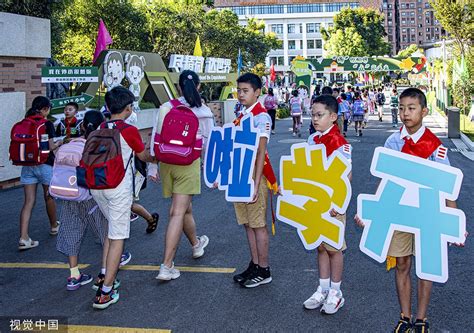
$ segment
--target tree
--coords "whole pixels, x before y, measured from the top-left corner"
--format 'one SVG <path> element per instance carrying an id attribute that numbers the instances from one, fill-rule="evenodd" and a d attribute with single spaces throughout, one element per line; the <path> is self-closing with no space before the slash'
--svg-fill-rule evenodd
<path id="1" fill-rule="evenodd" d="M 411 44 L 406 48 L 398 52 L 397 57 L 405 58 L 409 57 L 413 54 L 417 52 L 423 52 L 421 48 L 420 50 L 417 44 Z"/>
<path id="2" fill-rule="evenodd" d="M 325 48 L 328 54 L 335 55 L 358 56 L 371 56 L 384 55 L 390 53 L 390 45 L 384 40 L 385 32 L 383 22 L 383 16 L 375 10 L 361 7 L 356 9 L 346 8 L 342 9 L 334 18 L 334 24 L 332 28 L 326 29 L 322 28 L 322 35 L 327 44 Z M 345 52 L 343 55 L 337 52 Z"/>

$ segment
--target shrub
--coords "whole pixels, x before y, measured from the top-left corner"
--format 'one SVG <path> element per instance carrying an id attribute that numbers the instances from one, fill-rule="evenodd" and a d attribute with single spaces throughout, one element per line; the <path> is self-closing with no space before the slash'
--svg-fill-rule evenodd
<path id="1" fill-rule="evenodd" d="M 284 106 L 279 106 L 277 109 L 276 115 L 278 119 L 282 119 L 286 118 L 290 116 L 290 111 L 288 107 Z"/>

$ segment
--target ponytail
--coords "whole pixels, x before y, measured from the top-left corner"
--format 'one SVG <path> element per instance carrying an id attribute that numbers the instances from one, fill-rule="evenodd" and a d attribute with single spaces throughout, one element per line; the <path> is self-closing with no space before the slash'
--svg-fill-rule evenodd
<path id="1" fill-rule="evenodd" d="M 40 111 L 35 108 L 32 108 L 28 109 L 25 115 L 25 118 L 37 115 L 40 115 Z"/>
<path id="2" fill-rule="evenodd" d="M 84 136 L 87 139 L 90 134 L 97 129 L 100 125 L 100 124 L 104 122 L 104 116 L 100 111 L 94 110 L 90 110 L 85 113 L 83 121 L 83 126 L 85 131 Z"/>
<path id="3" fill-rule="evenodd" d="M 185 99 L 188 104 L 192 107 L 202 107 L 202 102 L 201 97 L 197 89 L 200 82 L 198 75 L 194 72 L 190 70 L 185 70 L 180 74 L 179 79 L 179 85 Z"/>

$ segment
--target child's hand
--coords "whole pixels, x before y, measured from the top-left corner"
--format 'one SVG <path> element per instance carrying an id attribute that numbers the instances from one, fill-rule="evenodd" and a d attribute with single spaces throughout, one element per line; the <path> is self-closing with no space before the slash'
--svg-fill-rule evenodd
<path id="1" fill-rule="evenodd" d="M 278 186 L 277 193 L 275 194 L 280 195 L 284 195 L 282 194 L 282 190 L 281 186 Z"/>
<path id="2" fill-rule="evenodd" d="M 335 216 L 340 215 L 334 208 L 330 210 L 329 213 L 331 217 L 337 217 Z"/>
<path id="3" fill-rule="evenodd" d="M 152 181 L 156 183 L 159 183 L 161 179 L 160 178 L 159 174 L 158 172 L 156 176 L 154 176 L 150 175 L 149 178 Z"/>
<path id="4" fill-rule="evenodd" d="M 363 228 L 364 226 L 365 228 L 365 225 L 358 215 L 357 214 L 354 216 L 354 220 L 358 226 Z"/>
<path id="5" fill-rule="evenodd" d="M 258 198 L 258 188 L 256 184 L 255 191 L 252 201 L 247 203 L 248 204 L 252 204 L 256 202 Z"/>
<path id="6" fill-rule="evenodd" d="M 219 185 L 218 182 L 214 182 L 212 187 L 213 189 L 217 189 Z"/>
<path id="7" fill-rule="evenodd" d="M 459 247 L 464 247 L 465 245 L 465 243 L 450 243 L 453 245 Z M 465 235 L 465 237 L 466 239 L 469 234 L 466 230 Z"/>

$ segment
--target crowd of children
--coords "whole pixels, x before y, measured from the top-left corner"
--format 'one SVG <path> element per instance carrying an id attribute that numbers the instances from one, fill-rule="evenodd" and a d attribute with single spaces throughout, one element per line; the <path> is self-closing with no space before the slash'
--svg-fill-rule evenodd
<path id="1" fill-rule="evenodd" d="M 149 163 L 148 174 L 155 182 L 160 178 L 163 197 L 172 199 L 165 239 L 165 249 L 157 280 L 175 280 L 181 275 L 173 264 L 180 237 L 184 233 L 189 241 L 193 258 L 200 258 L 209 242 L 207 235 L 197 236 L 195 219 L 193 215 L 192 198 L 201 192 L 201 154 L 214 123 L 212 113 L 199 96 L 200 82 L 198 74 L 188 70 L 181 73 L 178 86 L 182 97 L 164 104 L 160 108 L 154 123 L 150 149 L 146 149 L 137 128 L 125 122 L 131 114 L 135 98 L 129 90 L 119 86 L 107 92 L 105 100 L 110 119 L 106 122 L 101 112 L 87 111 L 81 122 L 76 117 L 78 106 L 74 103 L 67 104 L 64 111 L 66 117 L 55 126 L 46 119 L 51 108 L 49 99 L 37 96 L 25 118 L 45 126 L 44 142 L 48 147 L 42 164 L 22 166 L 21 181 L 24 185 L 25 201 L 20 218 L 21 231 L 19 249 L 25 250 L 39 245 L 28 236 L 28 224 L 34 202 L 37 184 L 42 183 L 50 222 L 50 234 L 58 234 L 57 250 L 68 256 L 70 271 L 66 289 L 74 290 L 93 281 L 92 276 L 78 271 L 78 258 L 80 247 L 86 228 L 91 227 L 103 245 L 101 271 L 94 285 L 97 293 L 93 303 L 93 308 L 104 309 L 119 300 L 117 273 L 123 256 L 124 240 L 130 238 L 130 220 L 134 194 L 134 158 Z M 262 88 L 262 82 L 258 75 L 247 73 L 239 77 L 237 93 L 242 109 L 234 123 L 238 124 L 243 116 L 252 112 L 254 125 L 260 133 L 254 169 L 255 194 L 252 203 L 234 203 L 238 225 L 243 225 L 248 240 L 250 261 L 246 269 L 232 278 L 243 287 L 251 288 L 270 283 L 272 279 L 269 262 L 269 238 L 267 226 L 267 205 L 270 188 L 279 193 L 267 150 L 274 120 L 258 101 Z M 365 114 L 374 113 L 376 105 L 381 118 L 385 96 L 380 98 L 381 90 L 357 91 L 326 88 L 312 100 L 311 115 L 312 132 L 307 141 L 309 145 L 323 144 L 328 158 L 337 151 L 351 163 L 352 146 L 345 139 L 349 122 L 354 122 L 357 135 L 361 137 Z M 427 113 L 426 97 L 423 92 L 415 88 L 408 88 L 400 94 L 394 89 L 390 98 L 393 127 L 398 126 L 398 115 L 403 126 L 386 140 L 385 147 L 445 164 L 450 164 L 441 142 L 422 122 Z M 414 247 L 413 235 L 396 231 L 390 245 L 389 255 L 396 258 L 396 282 L 401 314 L 394 332 L 426 332 L 430 326 L 426 319 L 432 282 L 418 279 L 418 311 L 412 323 L 410 270 Z M 319 280 L 316 290 L 303 304 L 306 309 L 318 309 L 325 314 L 335 314 L 345 303 L 341 287 L 346 246 L 345 242 L 340 250 L 323 243 L 317 248 Z M 76 167 L 84 172 L 84 182 L 90 188 L 81 200 L 69 200 L 64 188 L 51 181 L 63 166 Z M 172 140 L 166 140 L 173 135 L 183 135 L 182 145 L 189 148 L 193 158 L 176 160 L 166 154 L 174 149 Z M 303 105 L 296 92 L 290 100 L 290 108 L 293 119 L 293 135 L 302 135 L 299 128 Z M 153 232 L 157 225 L 157 216 L 144 213 L 149 223 L 147 232 Z M 171 125 L 173 117 L 179 117 L 187 126 L 182 133 Z M 120 177 L 98 167 L 97 158 L 107 165 L 114 165 Z M 331 210 L 329 214 L 342 222 L 346 223 L 346 212 Z M 49 192 L 58 199 L 61 228 L 57 225 L 55 202 Z M 102 155 L 103 147 L 108 147 L 114 157 Z M 355 222 L 363 227 L 363 221 L 356 215 Z M 266 105 L 275 107 L 276 101 L 266 101 Z M 456 207 L 455 202 L 448 201 L 448 207 Z"/>

